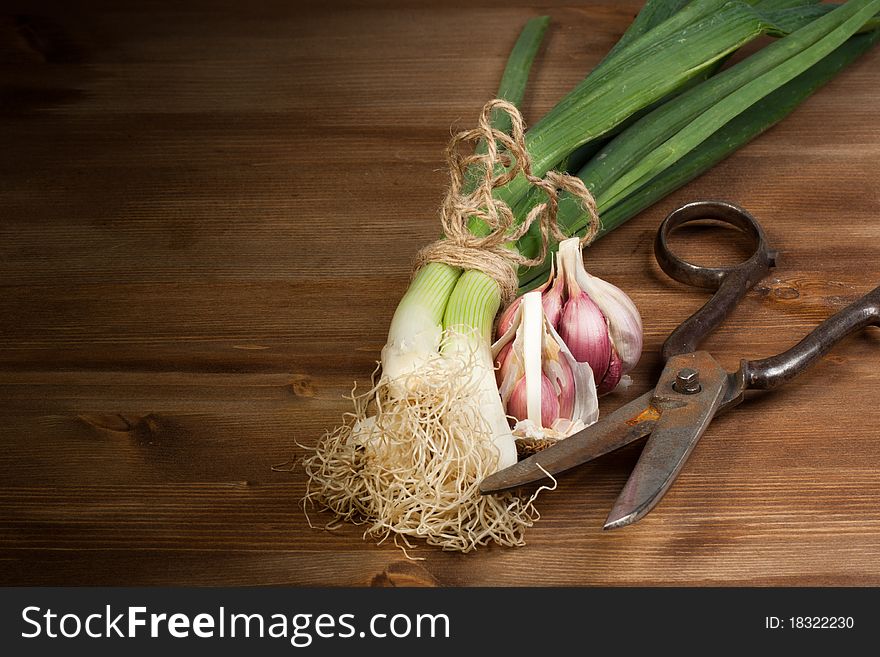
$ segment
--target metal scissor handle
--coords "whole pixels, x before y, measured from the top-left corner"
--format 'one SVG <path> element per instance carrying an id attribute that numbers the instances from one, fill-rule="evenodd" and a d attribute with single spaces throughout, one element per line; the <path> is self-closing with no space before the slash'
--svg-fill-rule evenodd
<path id="1" fill-rule="evenodd" d="M 868 326 L 880 326 L 880 285 L 824 321 L 792 348 L 778 355 L 754 361 L 742 361 L 738 375 L 742 381 L 743 389 L 771 389 L 788 382 L 805 370 L 843 338 Z"/>
<path id="2" fill-rule="evenodd" d="M 694 352 L 704 337 L 721 323 L 751 288 L 764 277 L 775 264 L 777 252 L 769 247 L 766 237 L 758 221 L 744 209 L 724 201 L 697 201 L 685 205 L 672 212 L 661 224 L 655 242 L 655 255 L 662 270 L 673 279 L 686 284 L 717 290 L 706 304 L 674 330 L 663 345 L 661 353 L 664 361 L 674 356 Z M 880 327 L 880 287 L 877 287 L 821 324 L 792 348 L 778 355 L 754 361 L 743 361 L 739 373 L 739 392 L 746 389 L 771 389 L 793 379 L 847 335 L 872 325 Z M 733 225 L 752 238 L 755 248 L 751 258 L 733 266 L 715 268 L 696 265 L 683 260 L 673 253 L 668 244 L 668 235 L 681 225 L 703 219 L 714 219 Z"/>
<path id="3" fill-rule="evenodd" d="M 700 342 L 725 319 L 751 288 L 764 277 L 775 264 L 777 252 L 768 245 L 765 234 L 757 220 L 745 210 L 733 204 L 721 201 L 698 201 L 684 205 L 668 215 L 659 228 L 655 241 L 655 255 L 661 269 L 673 279 L 686 284 L 717 290 L 709 301 L 671 333 L 660 351 L 664 361 L 673 356 L 696 351 Z M 668 242 L 668 235 L 683 224 L 706 219 L 714 219 L 734 226 L 752 238 L 755 248 L 750 258 L 734 266 L 720 267 L 699 266 L 681 259 L 671 251 Z"/>

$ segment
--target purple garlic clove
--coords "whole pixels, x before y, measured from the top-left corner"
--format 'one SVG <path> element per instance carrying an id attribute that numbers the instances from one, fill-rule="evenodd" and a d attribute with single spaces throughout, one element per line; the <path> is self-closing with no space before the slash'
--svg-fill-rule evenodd
<path id="1" fill-rule="evenodd" d="M 576 360 L 583 363 L 588 363 L 593 371 L 595 381 L 601 381 L 607 372 L 611 358 L 612 346 L 605 317 L 596 305 L 584 291 L 577 293 L 566 302 L 560 322 L 558 332 Z"/>

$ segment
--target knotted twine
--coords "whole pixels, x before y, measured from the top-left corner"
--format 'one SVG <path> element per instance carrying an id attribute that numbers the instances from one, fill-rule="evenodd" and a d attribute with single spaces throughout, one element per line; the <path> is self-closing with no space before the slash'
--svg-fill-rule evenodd
<path id="1" fill-rule="evenodd" d="M 501 99 L 493 99 L 482 107 L 477 128 L 462 131 L 453 136 L 445 152 L 450 175 L 450 185 L 442 205 L 440 216 L 445 237 L 421 249 L 415 258 L 414 271 L 431 262 L 439 262 L 467 270 L 479 270 L 494 279 L 499 286 L 503 304 L 512 301 L 518 289 L 517 267 L 538 265 L 545 260 L 550 238 L 560 241 L 567 237 L 559 228 L 557 221 L 559 191 L 567 191 L 578 200 L 589 217 L 586 233 L 581 240 L 582 245 L 591 243 L 600 229 L 600 223 L 596 201 L 581 179 L 564 173 L 549 170 L 543 178 L 533 175 L 530 157 L 526 149 L 524 120 L 515 105 Z M 519 224 L 510 206 L 492 193 L 515 179 L 521 172 L 529 183 L 543 191 L 546 200 L 532 208 Z M 540 253 L 534 258 L 527 258 L 512 248 L 513 244 L 527 233 L 535 221 L 540 229 Z M 510 134 L 491 126 L 491 116 L 494 109 L 507 113 L 511 122 Z M 475 235 L 468 228 L 473 217 L 482 221 L 489 232 L 484 235 Z M 485 154 L 477 147 L 471 155 L 461 155 L 461 145 L 468 142 L 485 144 Z M 472 185 L 472 191 L 464 191 Z"/>

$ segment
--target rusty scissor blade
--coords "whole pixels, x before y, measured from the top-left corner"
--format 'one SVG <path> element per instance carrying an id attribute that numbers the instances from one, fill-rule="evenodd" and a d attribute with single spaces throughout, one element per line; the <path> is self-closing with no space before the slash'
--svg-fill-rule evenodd
<path id="1" fill-rule="evenodd" d="M 618 409 L 599 422 L 564 439 L 550 447 L 486 478 L 480 484 L 480 491 L 484 494 L 498 492 L 535 482 L 577 466 L 628 444 L 652 432 L 663 412 L 653 404 L 654 391 L 650 391 Z"/>
<path id="2" fill-rule="evenodd" d="M 604 529 L 614 529 L 634 523 L 646 515 L 659 501 L 673 483 L 693 449 L 719 409 L 727 394 L 730 380 L 725 370 L 706 351 L 675 356 L 669 360 L 655 390 L 655 402 L 665 409 L 652 432 L 624 488 L 617 499 L 604 525 Z M 691 393 L 678 392 L 674 387 L 677 374 L 688 370 L 699 375 L 699 390 Z"/>

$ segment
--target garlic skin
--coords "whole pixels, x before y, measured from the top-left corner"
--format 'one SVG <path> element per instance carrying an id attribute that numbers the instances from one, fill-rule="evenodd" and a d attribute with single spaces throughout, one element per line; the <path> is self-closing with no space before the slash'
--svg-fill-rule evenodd
<path id="1" fill-rule="evenodd" d="M 522 296 L 515 298 L 508 307 L 503 310 L 496 323 L 496 334 L 501 335 L 505 334 L 513 324 L 522 299 Z"/>
<path id="2" fill-rule="evenodd" d="M 553 387 L 554 392 L 558 399 L 559 406 L 558 417 L 571 419 L 574 413 L 576 394 L 574 374 L 567 360 L 562 358 L 546 363 L 544 370 Z"/>
<path id="3" fill-rule="evenodd" d="M 496 375 L 496 381 L 503 400 L 505 400 L 509 397 L 510 391 L 505 395 L 502 390 L 502 385 L 511 366 L 512 352 L 512 344 L 508 343 L 502 348 L 494 358 Z"/>

